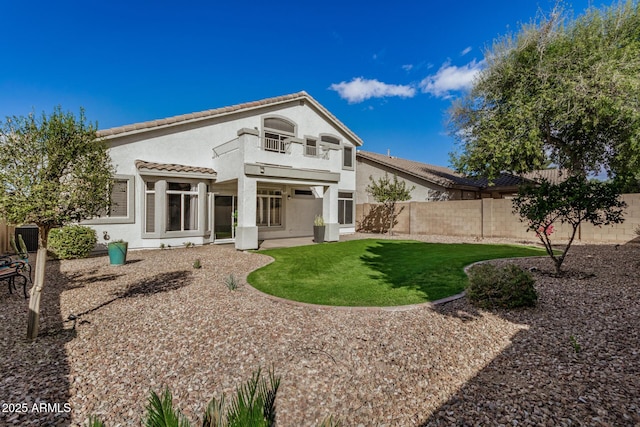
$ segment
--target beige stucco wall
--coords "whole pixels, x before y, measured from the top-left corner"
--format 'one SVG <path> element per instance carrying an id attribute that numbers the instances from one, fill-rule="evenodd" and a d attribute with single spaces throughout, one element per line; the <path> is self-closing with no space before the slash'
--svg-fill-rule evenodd
<path id="1" fill-rule="evenodd" d="M 531 240 L 535 239 L 535 235 L 527 230 L 526 225 L 519 220 L 519 216 L 513 213 L 512 201 L 507 199 L 483 199 L 441 202 L 411 202 L 398 204 L 403 208 L 398 217 L 394 231 L 404 234 L 426 234 L 477 237 L 500 237 Z M 633 240 L 640 240 L 634 230 L 640 225 L 640 194 L 626 194 L 621 197 L 627 204 L 624 223 L 598 227 L 587 224 L 582 224 L 576 237 L 577 240 L 584 242 L 624 244 Z M 357 228 L 361 228 L 364 215 L 371 211 L 373 204 L 357 204 L 356 209 Z M 553 234 L 562 241 L 570 236 L 571 228 L 566 225 L 557 225 Z"/>
<path id="2" fill-rule="evenodd" d="M 388 167 L 381 165 L 373 165 L 367 161 L 363 161 L 360 157 L 356 159 L 356 199 L 357 203 L 375 203 L 375 200 L 365 191 L 370 182 L 370 177 L 377 181 L 387 173 L 391 178 L 395 173 L 400 181 L 404 181 L 408 188 L 415 187 L 410 191 L 411 200 L 418 201 L 426 201 L 432 191 L 447 191 L 444 187 L 433 184 L 404 173 L 400 173 Z M 453 200 L 460 199 L 462 195 L 460 190 L 448 190 Z"/>

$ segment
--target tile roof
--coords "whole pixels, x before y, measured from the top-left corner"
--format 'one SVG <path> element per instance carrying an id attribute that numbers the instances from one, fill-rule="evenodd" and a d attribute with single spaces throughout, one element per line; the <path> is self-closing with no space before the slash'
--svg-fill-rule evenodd
<path id="1" fill-rule="evenodd" d="M 335 123 L 338 127 L 354 140 L 357 145 L 362 145 L 362 140 L 330 112 L 305 91 L 301 91 L 296 93 L 280 96 L 213 109 L 144 122 L 127 125 L 98 131 L 98 136 L 107 138 L 154 129 L 161 128 L 203 120 L 272 105 L 280 104 L 298 100 L 305 100 L 309 102 L 329 119 Z"/>
<path id="2" fill-rule="evenodd" d="M 357 156 L 386 166 L 442 186 L 446 188 L 461 187 L 474 187 L 478 189 L 483 189 L 489 187 L 489 181 L 485 178 L 470 178 L 458 173 L 451 169 L 446 167 L 433 165 L 365 151 L 358 151 Z M 493 181 L 492 188 L 507 187 L 514 187 L 523 183 L 526 179 L 507 173 L 503 173 Z"/>
<path id="3" fill-rule="evenodd" d="M 477 186 L 474 180 L 469 179 L 448 168 L 395 157 L 364 151 L 358 151 L 357 156 L 389 167 L 442 186 L 446 188 L 450 188 L 454 186 Z"/>
<path id="4" fill-rule="evenodd" d="M 546 169 L 538 170 L 524 174 L 522 175 L 529 180 L 538 181 L 544 179 L 548 181 L 552 184 L 557 184 L 566 180 L 569 176 L 568 171 L 563 169 L 553 168 Z"/>
<path id="5" fill-rule="evenodd" d="M 187 173 L 206 174 L 216 176 L 216 171 L 210 168 L 189 166 L 185 165 L 149 162 L 141 160 L 135 160 L 135 164 L 137 169 L 141 169 L 166 172 Z"/>

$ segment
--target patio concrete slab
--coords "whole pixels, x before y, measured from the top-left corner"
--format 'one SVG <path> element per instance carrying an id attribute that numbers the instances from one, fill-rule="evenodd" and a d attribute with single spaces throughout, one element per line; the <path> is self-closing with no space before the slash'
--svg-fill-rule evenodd
<path id="1" fill-rule="evenodd" d="M 269 249 L 290 247 L 299 246 L 310 245 L 314 244 L 312 235 L 308 237 L 284 238 L 259 241 L 259 249 Z"/>

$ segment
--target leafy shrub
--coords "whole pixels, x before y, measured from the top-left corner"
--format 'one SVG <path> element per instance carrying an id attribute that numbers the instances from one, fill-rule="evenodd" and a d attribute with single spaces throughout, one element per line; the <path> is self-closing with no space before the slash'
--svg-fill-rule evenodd
<path id="1" fill-rule="evenodd" d="M 47 248 L 54 257 L 63 259 L 86 258 L 95 247 L 97 240 L 96 232 L 92 228 L 76 225 L 70 225 L 60 228 L 51 230 L 49 236 Z"/>
<path id="2" fill-rule="evenodd" d="M 538 297 L 534 285 L 535 281 L 530 273 L 515 265 L 510 264 L 502 268 L 498 268 L 490 264 L 483 263 L 469 268 L 469 283 L 466 290 L 466 295 L 474 305 L 484 308 L 510 308 L 535 306 Z"/>

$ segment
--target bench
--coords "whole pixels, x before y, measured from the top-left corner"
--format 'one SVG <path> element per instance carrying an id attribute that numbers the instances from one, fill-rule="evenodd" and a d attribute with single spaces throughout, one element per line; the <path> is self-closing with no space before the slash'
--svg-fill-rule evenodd
<path id="1" fill-rule="evenodd" d="M 26 269 L 26 262 L 19 260 L 15 260 L 8 256 L 0 256 L 0 281 L 4 281 L 8 283 L 9 292 L 13 294 L 13 290 L 17 291 L 16 284 L 16 279 L 21 280 L 25 299 L 27 298 L 27 281 L 31 280 L 24 273 Z"/>

